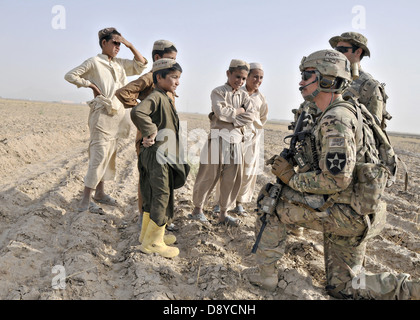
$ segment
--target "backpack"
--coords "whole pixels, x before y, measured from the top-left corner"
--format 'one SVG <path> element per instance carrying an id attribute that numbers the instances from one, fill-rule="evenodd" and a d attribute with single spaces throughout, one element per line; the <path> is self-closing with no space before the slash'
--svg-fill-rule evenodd
<path id="1" fill-rule="evenodd" d="M 348 101 L 340 105 L 345 107 L 355 114 L 359 123 L 357 127 L 356 135 L 357 145 L 359 146 L 358 155 L 356 160 L 352 198 L 350 204 L 357 213 L 364 215 L 375 213 L 381 204 L 381 197 L 386 187 L 390 187 L 396 181 L 397 169 L 399 164 L 405 165 L 397 156 L 393 148 L 390 140 L 385 130 L 376 122 L 371 114 L 364 105 L 354 100 L 352 104 Z M 408 177 L 406 167 L 405 170 L 405 189 L 407 189 Z M 376 141 L 374 146 L 370 141 Z M 364 156 L 366 161 L 361 161 Z"/>
<path id="2" fill-rule="evenodd" d="M 359 99 L 360 102 L 365 105 L 368 110 L 373 114 L 375 114 L 374 110 L 370 110 L 370 101 L 376 89 L 380 91 L 383 103 L 382 115 L 381 119 L 376 119 L 377 122 L 384 131 L 387 126 L 387 121 L 392 119 L 392 117 L 386 109 L 386 105 L 388 97 L 385 91 L 385 83 L 381 83 L 373 78 L 370 74 L 364 72 L 365 76 L 360 77 L 352 82 L 352 83 L 346 90 L 343 94 L 343 98 L 346 100 L 349 98 L 353 98 L 354 100 Z"/>

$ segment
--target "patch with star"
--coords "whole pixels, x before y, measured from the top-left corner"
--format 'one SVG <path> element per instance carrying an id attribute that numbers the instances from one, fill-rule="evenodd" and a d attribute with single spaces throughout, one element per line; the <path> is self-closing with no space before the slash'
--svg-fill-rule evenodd
<path id="1" fill-rule="evenodd" d="M 337 152 L 328 152 L 326 156 L 326 165 L 328 170 L 334 175 L 336 175 L 341 172 L 344 168 L 346 164 L 346 155 L 345 153 Z"/>

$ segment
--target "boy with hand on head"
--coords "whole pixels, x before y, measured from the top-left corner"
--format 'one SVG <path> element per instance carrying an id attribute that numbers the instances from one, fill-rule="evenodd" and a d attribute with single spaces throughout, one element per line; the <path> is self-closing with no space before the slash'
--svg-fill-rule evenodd
<path id="1" fill-rule="evenodd" d="M 134 108 L 138 103 L 137 98 L 141 101 L 145 99 L 154 89 L 153 76 L 153 72 L 150 71 L 116 91 L 115 95 L 124 106 L 126 108 Z M 154 42 L 152 53 L 153 62 L 163 58 L 168 58 L 176 60 L 177 50 L 174 44 L 167 40 L 158 40 Z M 139 155 L 141 142 L 142 138 L 140 129 L 137 133 L 135 141 L 137 156 Z M 138 203 L 139 213 L 144 213 L 142 208 L 143 202 L 140 190 L 140 182 L 139 180 L 138 191 Z M 167 92 L 173 103 L 174 104 L 175 93 Z"/>
<path id="2" fill-rule="evenodd" d="M 179 248 L 166 245 L 175 242 L 174 236 L 170 239 L 164 235 L 166 223 L 174 217 L 174 190 L 184 185 L 189 171 L 189 166 L 185 164 L 180 154 L 181 147 L 179 137 L 179 118 L 170 96 L 173 96 L 178 85 L 182 70 L 180 66 L 175 60 L 164 58 L 154 62 L 152 71 L 155 88 L 151 94 L 139 104 L 131 110 L 131 119 L 142 135 L 138 166 L 140 173 L 140 187 L 143 200 L 143 206 L 144 210 L 140 238 L 141 245 L 140 250 L 145 253 L 151 253 L 155 252 L 166 258 L 173 258 L 179 254 Z"/>
<path id="3" fill-rule="evenodd" d="M 243 152 L 244 130 L 245 125 L 254 121 L 254 108 L 248 93 L 240 89 L 245 82 L 250 69 L 249 64 L 241 60 L 233 59 L 226 73 L 227 77 L 227 83 L 214 89 L 211 94 L 212 111 L 209 115 L 210 123 L 210 134 L 206 143 L 201 151 L 200 164 L 193 191 L 193 200 L 194 208 L 190 218 L 204 222 L 209 222 L 202 211 L 208 197 L 218 182 L 220 183 L 220 206 L 219 223 L 231 226 L 238 226 L 238 220 L 227 215 L 227 211 L 234 203 L 238 195 L 241 186 L 243 167 Z"/>
<path id="4" fill-rule="evenodd" d="M 116 153 L 119 139 L 128 137 L 130 129 L 130 121 L 121 103 L 114 96 L 116 91 L 127 83 L 126 76 L 139 75 L 147 67 L 147 61 L 135 47 L 128 41 L 114 28 L 105 28 L 98 32 L 99 43 L 102 53 L 85 61 L 79 66 L 71 70 L 65 75 L 65 80 L 79 87 L 92 88 L 94 99 L 87 102 L 90 108 L 88 123 L 90 134 L 90 139 L 88 151 L 89 155 L 89 163 L 88 170 L 84 179 L 84 188 L 83 195 L 78 212 L 88 210 L 92 213 L 104 214 L 103 209 L 91 201 L 93 189 L 95 191 L 93 198 L 97 203 L 112 205 L 116 205 L 116 200 L 105 193 L 105 180 L 114 180 L 116 172 Z M 133 59 L 126 59 L 116 58 L 122 42 L 134 55 Z"/>

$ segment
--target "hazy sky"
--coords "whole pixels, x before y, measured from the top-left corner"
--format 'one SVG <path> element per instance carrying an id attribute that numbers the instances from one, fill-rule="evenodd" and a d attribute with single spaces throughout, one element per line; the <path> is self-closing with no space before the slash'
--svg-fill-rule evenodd
<path id="1" fill-rule="evenodd" d="M 206 114 L 210 111 L 210 93 L 212 89 L 226 82 L 226 71 L 232 58 L 264 64 L 265 77 L 260 90 L 269 102 L 269 119 L 292 119 L 291 109 L 297 107 L 302 100 L 298 87 L 300 76 L 298 67 L 302 57 L 320 49 L 330 48 L 328 41 L 331 37 L 347 31 L 357 31 L 367 36 L 372 57 L 362 60 L 362 67 L 380 81 L 385 83 L 389 98 L 387 107 L 393 117 L 388 126 L 389 131 L 419 133 L 420 109 L 418 81 L 420 76 L 419 41 L 420 21 L 419 17 L 420 2 L 412 0 L 388 1 L 346 1 L 216 0 L 162 0 L 156 1 L 60 0 L 49 1 L 37 0 L 0 0 L 0 27 L 2 31 L 0 97 L 22 99 L 83 102 L 92 99 L 92 90 L 84 88 L 79 89 L 64 80 L 65 73 L 101 51 L 98 43 L 97 32 L 104 27 L 114 27 L 150 61 L 153 42 L 159 39 L 168 39 L 176 44 L 178 51 L 177 59 L 184 70 L 178 90 L 177 109 L 181 112 L 196 112 Z M 118 58 L 132 58 L 131 52 L 122 44 Z"/>

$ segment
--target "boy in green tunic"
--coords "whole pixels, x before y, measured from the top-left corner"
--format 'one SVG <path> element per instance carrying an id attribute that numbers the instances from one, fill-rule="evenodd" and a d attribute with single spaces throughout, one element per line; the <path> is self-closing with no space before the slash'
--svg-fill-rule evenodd
<path id="1" fill-rule="evenodd" d="M 153 63 L 153 81 L 155 85 L 154 91 L 131 111 L 131 119 L 142 135 L 142 139 L 139 156 L 138 167 L 140 172 L 141 190 L 144 212 L 149 214 L 143 215 L 141 235 L 142 243 L 139 249 L 146 254 L 155 252 L 167 258 L 173 258 L 179 254 L 179 248 L 167 246 L 164 237 L 166 223 L 173 218 L 174 210 L 174 190 L 184 185 L 189 171 L 189 166 L 185 163 L 180 155 L 179 126 L 179 119 L 170 94 L 174 94 L 179 82 L 182 70 L 179 64 L 173 59 L 159 59 Z"/>

